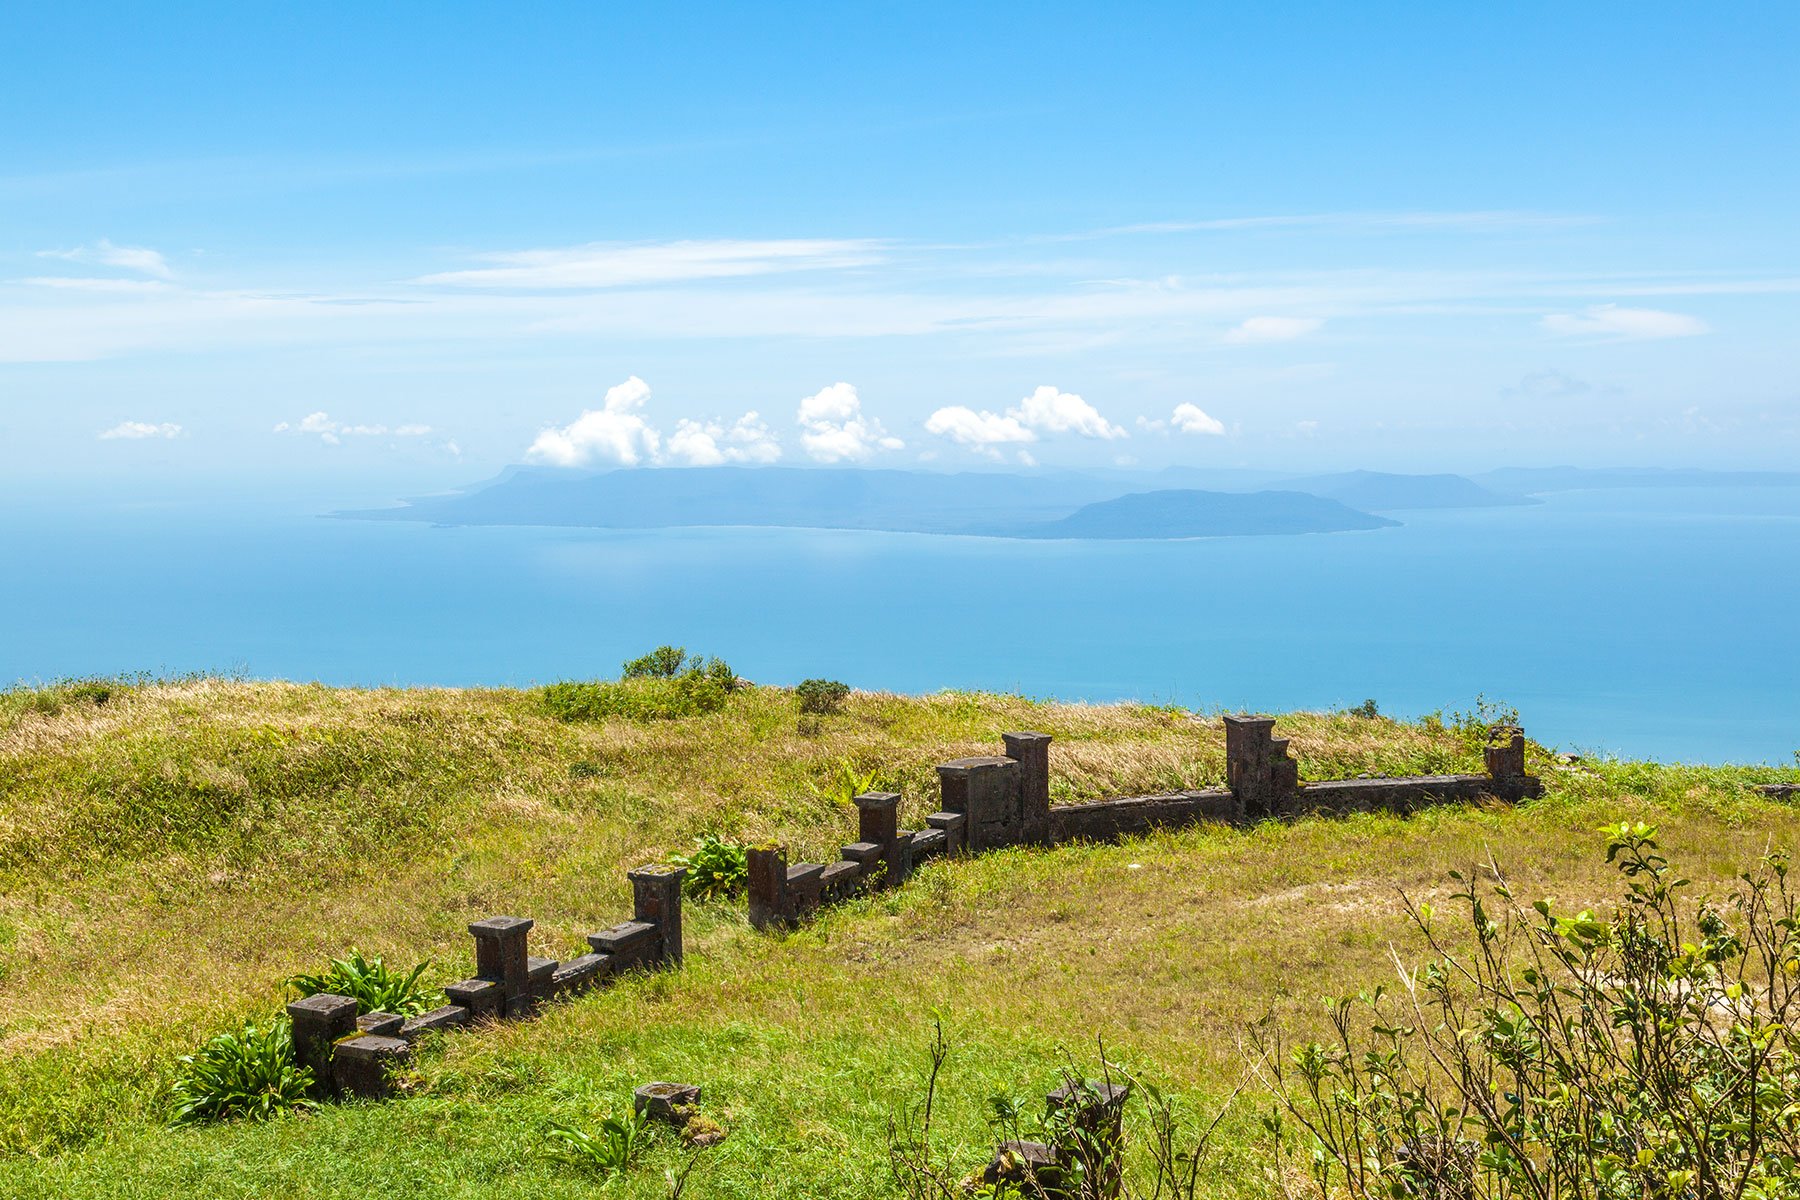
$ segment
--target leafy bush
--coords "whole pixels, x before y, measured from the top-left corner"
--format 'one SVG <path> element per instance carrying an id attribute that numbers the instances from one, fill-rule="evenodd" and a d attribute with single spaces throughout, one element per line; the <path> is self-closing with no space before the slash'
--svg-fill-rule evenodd
<path id="1" fill-rule="evenodd" d="M 1266 1030 L 1256 1033 L 1257 1066 L 1281 1102 L 1268 1124 L 1278 1137 L 1291 1122 L 1311 1144 L 1311 1178 L 1320 1196 L 1515 1197 L 1775 1200 L 1800 1196 L 1800 905 L 1789 888 L 1787 857 L 1772 854 L 1724 901 L 1691 903 L 1648 826 L 1624 824 L 1608 831 L 1607 859 L 1621 869 L 1625 888 L 1609 912 L 1563 913 L 1547 900 L 1521 906 L 1496 868 L 1485 886 L 1459 879 L 1460 935 L 1438 924 L 1429 905 L 1405 900 L 1406 912 L 1431 954 L 1422 968 L 1404 971 L 1399 994 L 1378 989 L 1332 1007 L 1333 1040 L 1287 1050 Z"/>
<path id="2" fill-rule="evenodd" d="M 673 678 L 679 674 L 687 657 L 685 648 L 663 645 L 641 657 L 626 661 L 622 666 L 622 677 L 626 679 L 643 678 Z"/>
<path id="3" fill-rule="evenodd" d="M 823 715 L 841 712 L 850 691 L 848 685 L 838 681 L 823 679 L 806 679 L 796 686 L 795 693 L 799 700 L 800 712 L 808 714 Z"/>
<path id="4" fill-rule="evenodd" d="M 840 759 L 835 768 L 832 779 L 823 786 L 809 782 L 808 786 L 814 795 L 821 799 L 840 802 L 847 805 L 854 802 L 855 797 L 871 790 L 875 787 L 879 775 L 877 771 L 861 772 L 847 759 Z"/>
<path id="5" fill-rule="evenodd" d="M 747 884 L 747 851 L 744 845 L 726 840 L 711 833 L 695 840 L 695 850 L 689 855 L 671 855 L 671 861 L 689 869 L 683 885 L 686 895 L 696 899 L 723 899 L 738 895 Z"/>
<path id="6" fill-rule="evenodd" d="M 646 1121 L 633 1111 L 622 1117 L 607 1117 L 601 1121 L 597 1133 L 590 1133 L 567 1124 L 551 1123 L 544 1139 L 551 1153 L 564 1161 L 609 1174 L 625 1171 L 635 1159 L 645 1136 Z"/>
<path id="7" fill-rule="evenodd" d="M 362 1013 L 382 1011 L 411 1016 L 424 1012 L 435 1006 L 436 993 L 419 982 L 430 962 L 419 963 L 408 972 L 389 968 L 380 956 L 368 957 L 353 948 L 347 958 L 330 960 L 327 970 L 317 974 L 299 974 L 288 980 L 289 986 L 302 997 L 323 994 L 343 995 L 356 999 Z"/>
<path id="8" fill-rule="evenodd" d="M 179 1124 L 236 1117 L 264 1120 L 283 1110 L 304 1106 L 312 1079 L 311 1070 L 296 1063 L 289 1026 L 279 1022 L 264 1026 L 246 1025 L 238 1031 L 219 1034 L 204 1044 L 196 1054 L 184 1056 L 172 1092 L 170 1121 Z"/>
<path id="9" fill-rule="evenodd" d="M 590 721 L 618 718 L 637 720 L 677 719 L 722 711 L 738 682 L 730 665 L 716 658 L 688 657 L 682 648 L 665 646 L 624 665 L 624 677 L 617 681 L 564 681 L 541 688 L 538 695 L 546 710 L 563 721 Z"/>
<path id="10" fill-rule="evenodd" d="M 1377 700 L 1373 698 L 1367 698 L 1360 704 L 1345 709 L 1346 714 L 1351 716 L 1368 719 L 1378 718 L 1380 714 Z"/>
<path id="11" fill-rule="evenodd" d="M 565 682 L 545 686 L 538 695 L 550 714 L 564 721 L 594 721 L 616 718 L 644 721 L 695 717 L 721 711 L 728 702 L 729 690 L 708 676 L 684 675 L 672 679 L 642 678 L 617 681 Z"/>

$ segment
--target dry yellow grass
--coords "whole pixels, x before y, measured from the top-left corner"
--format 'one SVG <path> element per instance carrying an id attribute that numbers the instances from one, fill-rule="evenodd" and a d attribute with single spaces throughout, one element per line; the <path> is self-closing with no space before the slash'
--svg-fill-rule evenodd
<path id="1" fill-rule="evenodd" d="M 1440 890 L 1447 870 L 1495 856 L 1526 893 L 1590 901 L 1613 890 L 1594 828 L 1629 815 L 1661 822 L 1668 846 L 1695 878 L 1716 887 L 1773 841 L 1795 846 L 1800 823 L 1789 809 L 1750 797 L 1740 772 L 1614 764 L 1570 771 L 1532 755 L 1552 794 L 1520 809 L 1454 808 L 1421 815 L 1185 831 L 1119 846 L 1006 852 L 931 869 L 901 894 L 858 902 L 784 939 L 754 935 L 731 906 L 698 906 L 690 915 L 689 968 L 558 1008 L 540 1022 L 457 1039 L 426 1062 L 422 1097 L 380 1110 L 345 1109 L 292 1128 L 173 1135 L 156 1126 L 157 1101 L 176 1054 L 239 1017 L 276 1010 L 282 978 L 353 946 L 407 961 L 431 957 L 440 980 L 467 970 L 467 921 L 501 911 L 535 917 L 534 952 L 563 957 L 628 906 L 624 868 L 682 849 L 700 832 L 789 841 L 798 856 L 836 853 L 853 824 L 848 806 L 823 795 L 844 761 L 904 794 L 909 819 L 936 807 L 936 762 L 993 749 L 1002 730 L 1033 727 L 1054 734 L 1053 795 L 1063 801 L 1222 782 L 1224 741 L 1217 721 L 1145 706 L 1042 705 L 1009 696 L 854 696 L 844 714 L 803 725 L 788 693 L 752 689 L 715 716 L 660 723 L 561 724 L 521 692 L 376 690 L 203 681 L 129 690 L 100 703 L 0 707 L 0 1154 L 51 1154 L 20 1194 L 103 1193 L 122 1156 L 161 1156 L 216 1192 L 227 1161 L 270 1186 L 286 1162 L 320 1196 L 343 1190 L 325 1149 L 352 1135 L 381 1144 L 381 1161 L 406 1164 L 423 1120 L 469 1125 L 450 1155 L 469 1195 L 499 1194 L 534 1120 L 599 1104 L 630 1078 L 701 1071 L 744 1129 L 719 1178 L 753 1179 L 755 1153 L 788 1163 L 794 1194 L 878 1194 L 881 1118 L 912 1068 L 930 1009 L 948 1014 L 976 1091 L 949 1124 L 977 1139 L 979 1087 L 1029 1079 L 1098 1034 L 1177 1084 L 1211 1096 L 1229 1089 L 1245 1024 L 1269 1011 L 1296 1030 L 1316 1020 L 1317 999 L 1389 977 L 1388 944 L 1402 938 L 1395 889 Z M 1478 748 L 1454 731 L 1330 714 L 1282 718 L 1307 777 L 1478 769 Z M 409 1170 L 368 1165 L 367 1194 L 405 1193 Z M 1255 1164 L 1247 1122 L 1230 1153 Z M 554 1195 L 560 1179 L 548 1168 L 530 1186 Z"/>

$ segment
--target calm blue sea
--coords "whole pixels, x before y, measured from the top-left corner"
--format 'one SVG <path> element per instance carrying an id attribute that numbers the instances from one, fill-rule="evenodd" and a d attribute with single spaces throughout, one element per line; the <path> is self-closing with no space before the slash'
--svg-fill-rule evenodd
<path id="1" fill-rule="evenodd" d="M 1169 542 L 1061 543 L 863 533 L 724 529 L 641 532 L 507 528 L 438 528 L 192 505 L 135 509 L 99 504 L 46 516 L 9 505 L 1 515 L 0 680 L 35 681 L 97 672 L 221 670 L 343 684 L 520 684 L 615 672 L 623 658 L 665 641 L 725 657 L 745 676 L 773 684 L 826 675 L 863 687 L 919 692 L 948 688 L 1006 689 L 1062 698 L 1167 700 L 1193 706 L 1275 710 L 1351 704 L 1370 696 L 1395 715 L 1468 706 L 1479 692 L 1517 706 L 1532 735 L 1565 748 L 1684 760 L 1792 762 L 1800 743 L 1800 643 L 1794 623 L 1800 571 L 1800 488 L 1566 492 L 1529 508 L 1402 514 L 1403 527 L 1365 533 Z"/>

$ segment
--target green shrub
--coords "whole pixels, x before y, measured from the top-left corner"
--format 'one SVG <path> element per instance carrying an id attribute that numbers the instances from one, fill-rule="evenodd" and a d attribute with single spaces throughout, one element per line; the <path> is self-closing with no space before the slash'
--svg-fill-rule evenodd
<path id="1" fill-rule="evenodd" d="M 725 708 L 731 691 L 714 677 L 698 674 L 685 674 L 672 678 L 643 677 L 616 681 L 567 681 L 540 688 L 540 700 L 550 714 L 564 721 L 596 721 L 611 718 L 642 720 L 676 719 L 711 714 Z"/>
<path id="2" fill-rule="evenodd" d="M 1361 704 L 1349 707 L 1344 710 L 1347 715 L 1368 719 L 1373 719 L 1380 716 L 1377 699 L 1367 698 Z"/>
<path id="3" fill-rule="evenodd" d="M 841 802 L 847 805 L 854 803 L 855 797 L 873 789 L 879 776 L 879 771 L 861 772 L 849 759 L 840 759 L 835 768 L 832 780 L 823 786 L 809 782 L 808 786 L 814 795 L 821 799 Z"/>
<path id="4" fill-rule="evenodd" d="M 368 957 L 353 948 L 347 958 L 330 960 L 327 970 L 317 974 L 299 974 L 288 980 L 288 985 L 302 997 L 323 994 L 343 995 L 356 999 L 361 1013 L 388 1012 L 410 1016 L 422 1013 L 435 1006 L 437 993 L 419 982 L 430 963 L 418 963 L 409 973 L 389 968 L 380 956 Z"/>
<path id="5" fill-rule="evenodd" d="M 596 1134 L 562 1123 L 552 1123 L 543 1137 L 551 1154 L 566 1162 L 593 1169 L 606 1175 L 625 1171 L 635 1159 L 644 1139 L 645 1120 L 632 1111 L 623 1117 L 609 1117 L 602 1120 Z"/>
<path id="6" fill-rule="evenodd" d="M 184 1056 L 172 1092 L 170 1121 L 179 1124 L 236 1117 L 265 1120 L 283 1110 L 304 1106 L 313 1074 L 295 1061 L 290 1028 L 282 1022 L 262 1026 L 246 1025 L 238 1031 L 219 1034 L 204 1044 L 196 1054 Z"/>
<path id="7" fill-rule="evenodd" d="M 849 686 L 839 681 L 815 678 L 802 681 L 795 689 L 801 713 L 821 715 L 841 712 L 845 701 L 851 692 Z"/>
<path id="8" fill-rule="evenodd" d="M 1399 993 L 1379 989 L 1333 1004 L 1331 1041 L 1288 1048 L 1266 1027 L 1255 1034 L 1256 1065 L 1281 1104 L 1268 1121 L 1279 1151 L 1290 1127 L 1308 1144 L 1313 1190 L 1322 1197 L 1560 1197 L 1568 1200 L 1786 1198 L 1800 1197 L 1800 898 L 1787 885 L 1787 858 L 1771 854 L 1724 899 L 1692 902 L 1646 825 L 1610 828 L 1607 860 L 1622 870 L 1623 888 L 1608 910 L 1559 911 L 1549 899 L 1521 905 L 1497 870 L 1485 886 L 1457 875 L 1455 921 L 1407 898 L 1406 913 L 1428 952 L 1424 964 L 1402 969 Z"/>
<path id="9" fill-rule="evenodd" d="M 626 679 L 645 678 L 673 678 L 678 675 L 687 659 L 685 648 L 663 645 L 641 657 L 626 661 L 622 666 L 622 677 Z"/>
<path id="10" fill-rule="evenodd" d="M 748 871 L 746 846 L 708 834 L 695 840 L 695 850 L 689 855 L 671 855 L 671 861 L 688 869 L 684 884 L 685 894 L 694 899 L 725 899 L 740 893 L 746 887 Z"/>

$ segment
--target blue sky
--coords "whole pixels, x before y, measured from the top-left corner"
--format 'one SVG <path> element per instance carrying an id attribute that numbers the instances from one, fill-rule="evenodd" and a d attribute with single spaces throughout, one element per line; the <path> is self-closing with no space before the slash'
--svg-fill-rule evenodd
<path id="1" fill-rule="evenodd" d="M 0 65 L 0 471 L 13 480 L 219 480 L 250 489 L 303 479 L 373 493 L 464 483 L 510 463 L 675 465 L 724 461 L 959 467 L 1001 464 L 1456 469 L 1548 462 L 1792 466 L 1800 445 L 1800 7 L 1591 4 L 685 6 L 40 6 L 8 12 Z"/>

